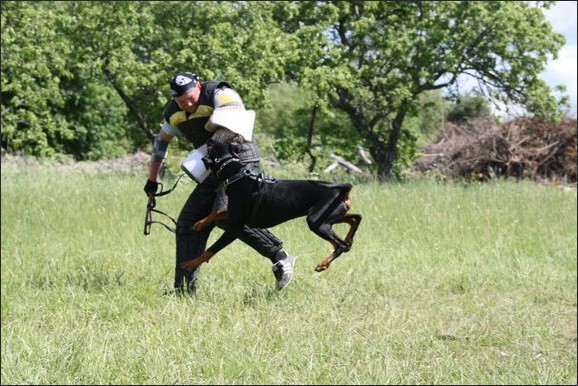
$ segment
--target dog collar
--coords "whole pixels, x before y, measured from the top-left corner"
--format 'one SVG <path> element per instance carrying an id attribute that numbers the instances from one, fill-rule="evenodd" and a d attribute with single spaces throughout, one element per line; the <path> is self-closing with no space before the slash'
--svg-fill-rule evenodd
<path id="1" fill-rule="evenodd" d="M 230 157 L 223 162 L 219 167 L 218 172 L 217 170 L 216 174 L 219 175 L 225 166 L 234 161 L 240 161 L 238 158 L 230 156 Z"/>
<path id="2" fill-rule="evenodd" d="M 242 170 L 244 171 L 238 173 L 231 177 L 230 177 L 223 181 L 223 186 L 225 190 L 226 190 L 228 186 L 238 181 L 244 177 L 250 174 L 250 171 L 246 169 Z"/>

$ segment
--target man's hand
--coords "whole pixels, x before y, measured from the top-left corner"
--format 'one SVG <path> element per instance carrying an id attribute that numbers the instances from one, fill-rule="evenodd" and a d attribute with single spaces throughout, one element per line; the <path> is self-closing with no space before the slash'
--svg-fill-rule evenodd
<path id="1" fill-rule="evenodd" d="M 158 183 L 159 182 L 148 179 L 144 187 L 144 191 L 149 197 L 151 194 L 155 194 L 158 188 Z"/>
<path id="2" fill-rule="evenodd" d="M 156 205 L 155 194 L 158 188 L 159 183 L 155 181 L 148 179 L 144 187 L 144 190 L 147 195 L 149 199 L 147 204 L 149 208 L 154 208 Z"/>

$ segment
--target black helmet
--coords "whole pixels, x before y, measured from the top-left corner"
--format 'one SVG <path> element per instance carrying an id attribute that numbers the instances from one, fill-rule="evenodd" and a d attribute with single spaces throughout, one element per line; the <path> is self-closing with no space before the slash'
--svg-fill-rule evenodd
<path id="1" fill-rule="evenodd" d="M 189 72 L 182 72 L 172 77 L 170 83 L 170 92 L 172 97 L 178 97 L 182 95 L 191 88 L 195 87 L 198 80 L 197 74 Z"/>

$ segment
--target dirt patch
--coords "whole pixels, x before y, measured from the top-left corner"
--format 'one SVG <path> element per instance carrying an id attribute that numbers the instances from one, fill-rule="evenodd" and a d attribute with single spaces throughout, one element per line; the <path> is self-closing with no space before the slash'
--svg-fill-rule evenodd
<path id="1" fill-rule="evenodd" d="M 77 162 L 63 157 L 58 157 L 54 159 L 39 159 L 35 157 L 26 155 L 18 155 L 3 153 L 1 159 L 2 168 L 7 167 L 20 167 L 24 166 L 33 167 L 50 166 L 59 168 L 61 170 L 76 170 L 86 172 L 141 172 L 145 173 L 148 169 L 151 155 L 144 152 L 138 152 L 134 154 L 112 159 L 93 161 L 81 161 Z"/>

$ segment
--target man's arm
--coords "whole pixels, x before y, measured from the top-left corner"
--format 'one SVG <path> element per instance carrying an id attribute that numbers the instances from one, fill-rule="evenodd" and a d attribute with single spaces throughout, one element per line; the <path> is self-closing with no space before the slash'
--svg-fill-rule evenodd
<path id="1" fill-rule="evenodd" d="M 166 157 L 168 151 L 168 147 L 174 136 L 165 131 L 162 127 L 155 139 L 153 143 L 153 148 L 150 165 L 149 172 L 149 180 L 156 181 L 158 177 L 159 171 L 163 161 Z"/>
<path id="2" fill-rule="evenodd" d="M 162 163 L 166 156 L 168 150 L 168 146 L 174 137 L 173 135 L 164 130 L 164 124 L 163 126 L 155 138 L 153 143 L 153 147 L 149 169 L 149 173 L 147 181 L 144 187 L 144 191 L 149 198 L 149 205 L 154 206 L 155 205 L 154 196 L 158 188 L 158 183 L 157 181 Z"/>

